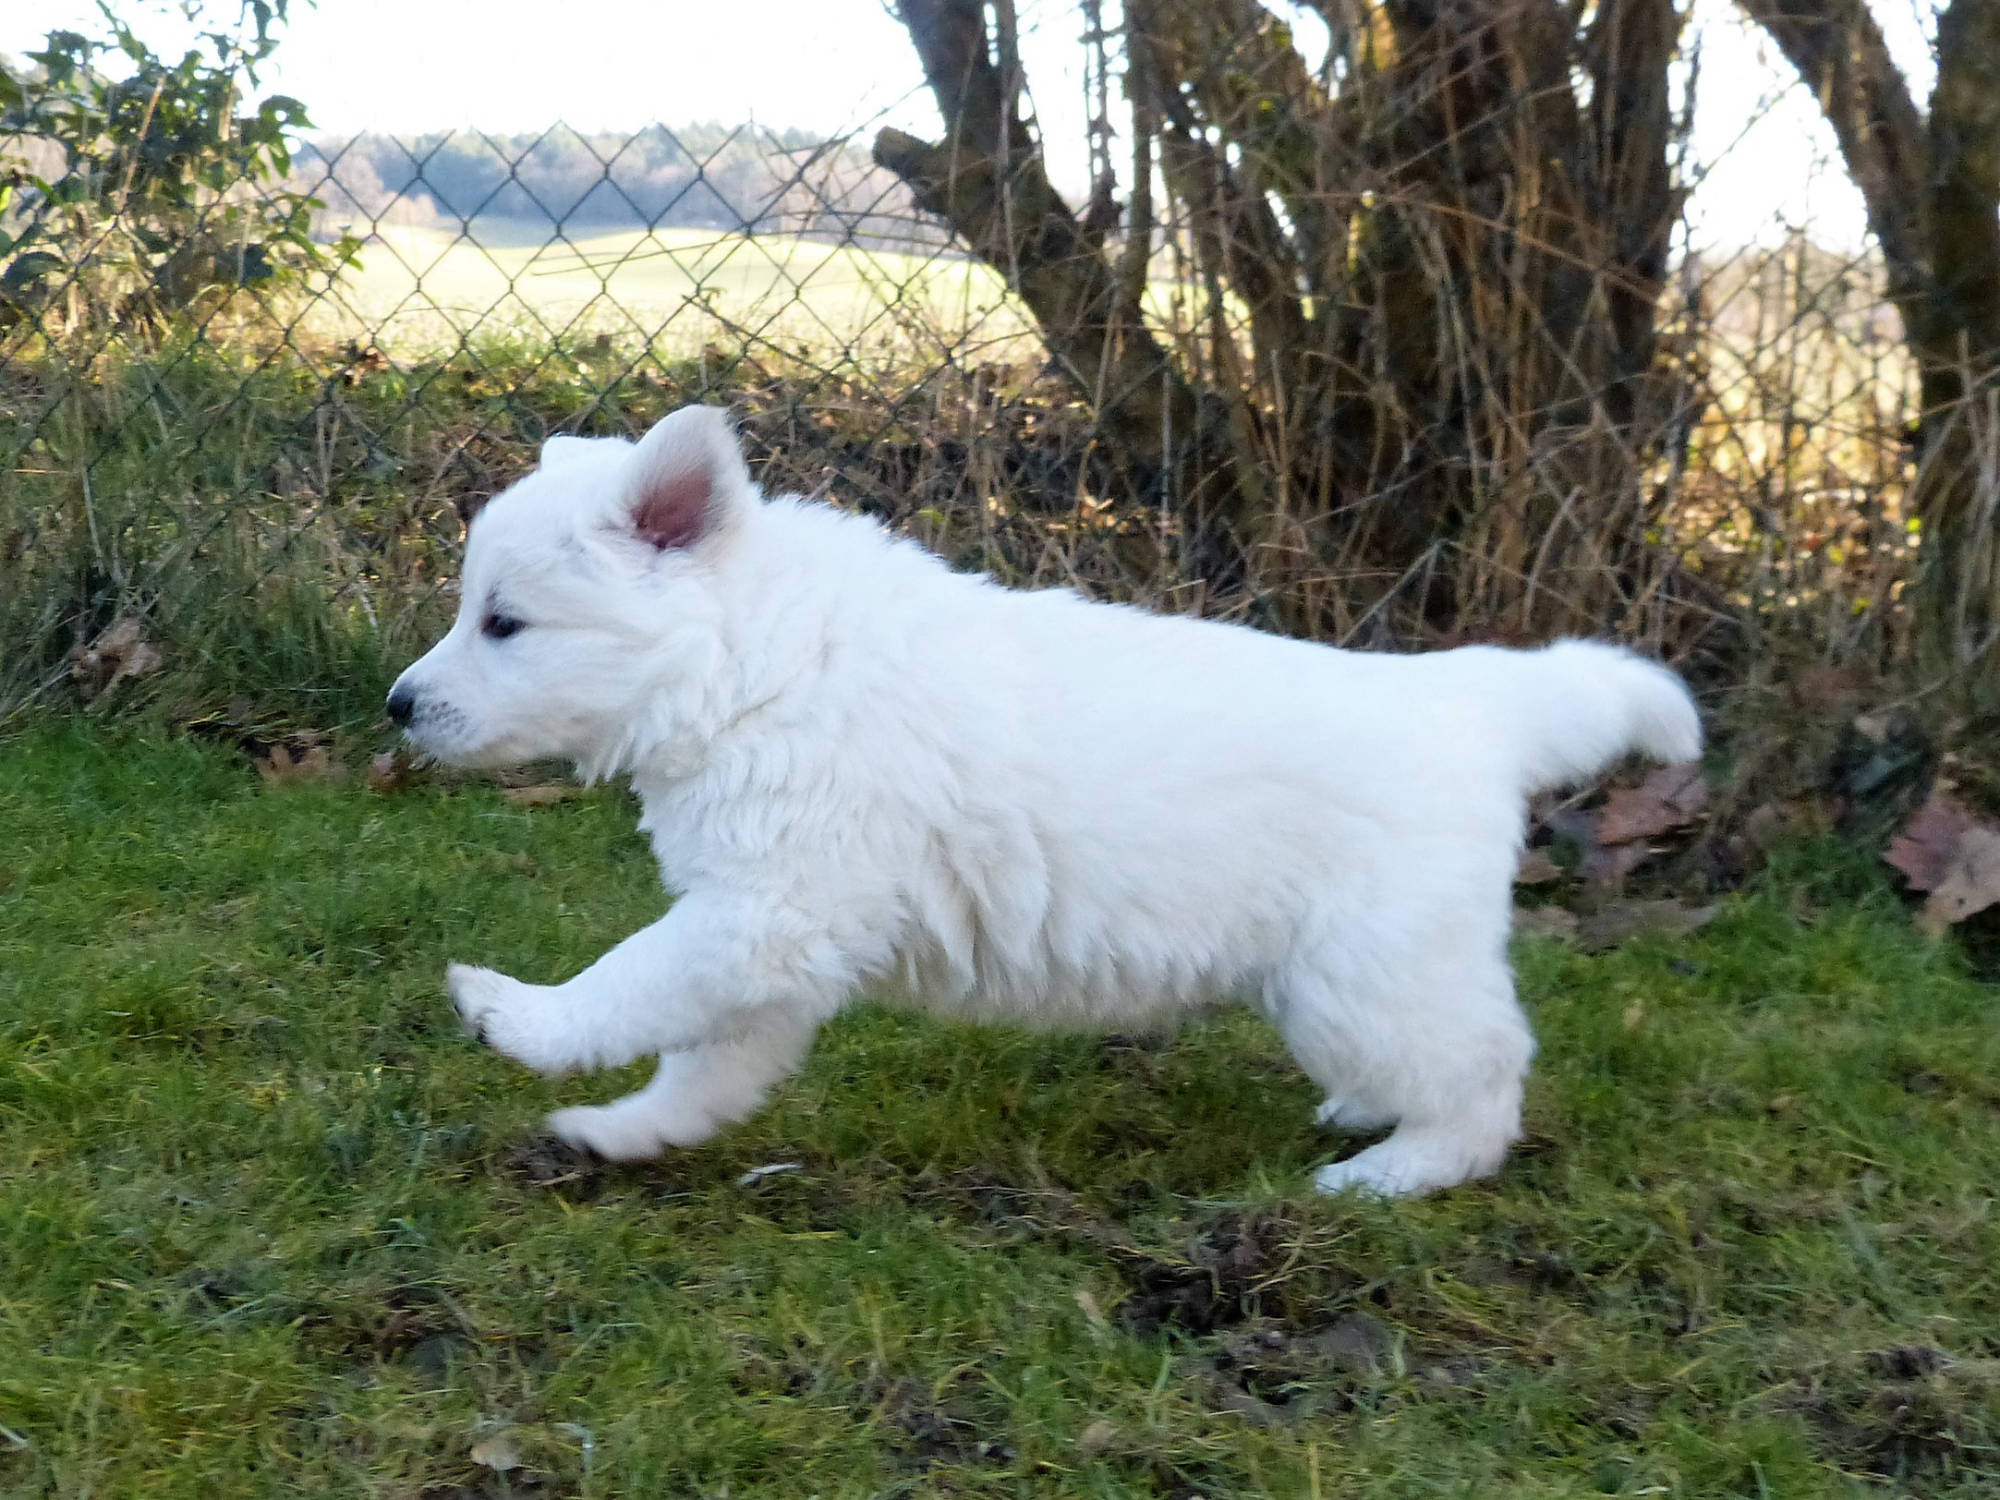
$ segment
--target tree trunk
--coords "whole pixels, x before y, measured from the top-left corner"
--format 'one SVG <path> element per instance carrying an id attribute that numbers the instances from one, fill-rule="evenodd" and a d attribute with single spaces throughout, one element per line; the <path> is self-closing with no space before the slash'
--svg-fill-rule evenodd
<path id="1" fill-rule="evenodd" d="M 1739 0 L 1773 38 L 1821 104 L 1866 207 L 1869 225 L 1884 254 L 1889 289 L 1921 376 L 1918 469 L 1912 504 L 1922 523 L 1921 569 L 1911 596 L 1919 670 L 1952 709 L 2000 713 L 2000 536 L 1996 536 L 2000 456 L 2000 236 L 2000 0 L 1954 0 L 1940 18 L 1937 42 L 1938 76 L 1926 127 L 1863 0 Z"/>
<path id="2" fill-rule="evenodd" d="M 1095 222 L 1075 217 L 1048 185 L 1040 150 L 1015 110 L 1006 0 L 896 0 L 949 132 L 939 144 L 884 130 L 874 152 L 1020 293 L 1052 353 L 1096 410 L 1102 444 L 1176 506 L 1210 582 L 1233 581 L 1247 561 L 1262 594 L 1314 598 L 1286 623 L 1314 633 L 1385 619 L 1380 603 L 1438 626 L 1511 608 L 1510 626 L 1530 632 L 1616 628 L 1633 596 L 1643 451 L 1658 437 L 1639 400 L 1655 364 L 1653 330 L 1674 211 L 1668 71 L 1680 25 L 1674 0 L 1602 0 L 1587 11 L 1559 0 L 1326 0 L 1346 66 L 1315 76 L 1274 9 L 1259 0 L 1125 0 L 1126 86 L 1134 107 L 1134 219 L 1114 260 Z M 1143 322 L 1141 303 L 1155 218 L 1188 261 L 1193 304 L 1171 359 Z M 1167 188 L 1165 213 L 1150 203 L 1153 170 Z M 1349 602 L 1346 579 L 1377 596 Z"/>
<path id="3" fill-rule="evenodd" d="M 1938 75 L 1931 106 L 1928 232 L 1932 281 L 1923 335 L 1923 446 L 1916 503 L 1923 525 L 1917 609 L 1920 667 L 1951 682 L 1950 700 L 1978 714 L 2000 713 L 2000 449 L 2000 0 L 1955 0 L 1939 19 Z"/>
<path id="4" fill-rule="evenodd" d="M 1136 492 L 1158 494 L 1198 532 L 1237 519 L 1232 485 L 1220 457 L 1217 415 L 1194 391 L 1143 322 L 1132 275 L 1122 277 L 1105 253 L 1102 231 L 1081 223 L 1048 181 L 1039 147 L 1015 109 L 1019 80 L 1008 83 L 992 60 L 983 0 L 897 0 L 898 13 L 913 40 L 949 134 L 943 143 L 928 143 L 892 127 L 877 134 L 873 158 L 911 187 L 919 209 L 939 215 L 981 258 L 1001 272 L 1035 318 L 1049 352 L 1092 406 L 1107 447 L 1125 467 Z"/>

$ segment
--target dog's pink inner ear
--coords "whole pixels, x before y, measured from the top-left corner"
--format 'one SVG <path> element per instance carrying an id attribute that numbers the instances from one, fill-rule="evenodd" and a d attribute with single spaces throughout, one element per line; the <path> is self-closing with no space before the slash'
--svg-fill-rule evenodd
<path id="1" fill-rule="evenodd" d="M 687 547 L 698 541 L 707 530 L 714 498 L 715 475 L 703 466 L 652 475 L 631 511 L 636 535 L 660 549 Z"/>

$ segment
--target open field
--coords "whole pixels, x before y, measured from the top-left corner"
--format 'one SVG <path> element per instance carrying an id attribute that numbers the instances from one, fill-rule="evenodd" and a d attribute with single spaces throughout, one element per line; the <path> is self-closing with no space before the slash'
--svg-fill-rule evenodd
<path id="1" fill-rule="evenodd" d="M 711 1145 L 640 1169 L 597 1170 L 535 1144 L 534 1120 L 555 1101 L 606 1097 L 628 1079 L 540 1083 L 459 1036 L 438 987 L 445 961 L 471 957 L 543 980 L 567 973 L 661 908 L 653 867 L 616 791 L 523 811 L 481 786 L 379 795 L 354 786 L 264 787 L 237 752 L 64 725 L 0 747 L 0 1386 L 0 1494 L 11 1496 L 1030 1496 L 1988 1496 L 2000 1487 L 1999 1035 L 1992 989 L 1914 933 L 1876 873 L 1827 846 L 1800 851 L 1699 935 L 1588 958 L 1544 941 L 1521 945 L 1524 989 L 1544 1039 L 1524 1143 L 1498 1182 L 1396 1207 L 1306 1196 L 1306 1171 L 1344 1146 L 1311 1126 L 1312 1092 L 1259 1023 L 1229 1015 L 1163 1043 L 960 1030 L 869 1011 L 843 1020 L 769 1112 Z M 803 1169 L 742 1186 L 745 1171 L 778 1161 Z"/>
<path id="2" fill-rule="evenodd" d="M 466 231 L 385 225 L 314 319 L 330 333 L 366 333 L 402 353 L 454 342 L 462 330 L 519 330 L 544 336 L 602 332 L 647 335 L 662 358 L 690 357 L 712 342 L 732 349 L 899 354 L 931 352 L 942 338 L 963 351 L 991 348 L 995 357 L 1015 355 L 1026 346 L 1031 327 L 996 273 L 978 261 L 944 253 L 921 255 L 826 243 L 780 234 L 755 236 L 702 229 L 557 231 L 548 224 L 474 219 Z"/>

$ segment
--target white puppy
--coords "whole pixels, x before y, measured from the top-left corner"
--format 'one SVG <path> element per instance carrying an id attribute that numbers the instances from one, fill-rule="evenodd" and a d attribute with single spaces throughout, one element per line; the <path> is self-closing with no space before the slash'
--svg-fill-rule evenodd
<path id="1" fill-rule="evenodd" d="M 456 623 L 395 685 L 388 711 L 425 752 L 472 767 L 569 757 L 586 777 L 629 775 L 674 903 L 667 914 L 561 985 L 531 985 L 487 969 L 454 966 L 448 984 L 467 1025 L 506 1056 L 551 1075 L 661 1055 L 653 1083 L 612 1105 L 559 1110 L 549 1123 L 560 1138 L 608 1158 L 640 1158 L 710 1138 L 801 1065 L 817 1029 L 860 992 L 965 1016 L 1065 1027 L 1124 1026 L 1234 997 L 1258 1006 L 1327 1097 L 1321 1119 L 1389 1138 L 1317 1174 L 1319 1189 L 1417 1194 L 1494 1172 L 1519 1131 L 1524 1076 L 1534 1048 L 1507 965 L 1511 886 L 1530 792 L 1592 774 L 1632 749 L 1676 763 L 1699 755 L 1699 718 L 1677 677 L 1617 647 L 1571 641 L 1528 653 L 1480 646 L 1416 657 L 1351 653 L 1220 624 L 994 586 L 850 513 L 755 489 L 723 412 L 692 406 L 663 419 L 641 442 L 552 438 L 537 470 L 489 503 L 471 530 Z"/>

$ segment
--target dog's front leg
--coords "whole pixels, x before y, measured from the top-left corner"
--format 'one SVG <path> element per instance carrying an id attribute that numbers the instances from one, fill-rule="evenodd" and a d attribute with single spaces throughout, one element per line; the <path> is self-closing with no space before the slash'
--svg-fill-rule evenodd
<path id="1" fill-rule="evenodd" d="M 500 1052 L 538 1072 L 551 1075 L 622 1065 L 644 1055 L 691 1050 L 731 1037 L 757 1012 L 774 1007 L 820 1020 L 844 999 L 843 967 L 794 922 L 776 922 L 740 900 L 696 894 L 685 896 L 663 918 L 625 940 L 567 983 L 538 987 L 488 969 L 454 964 L 447 975 L 452 998 L 467 1029 Z"/>

